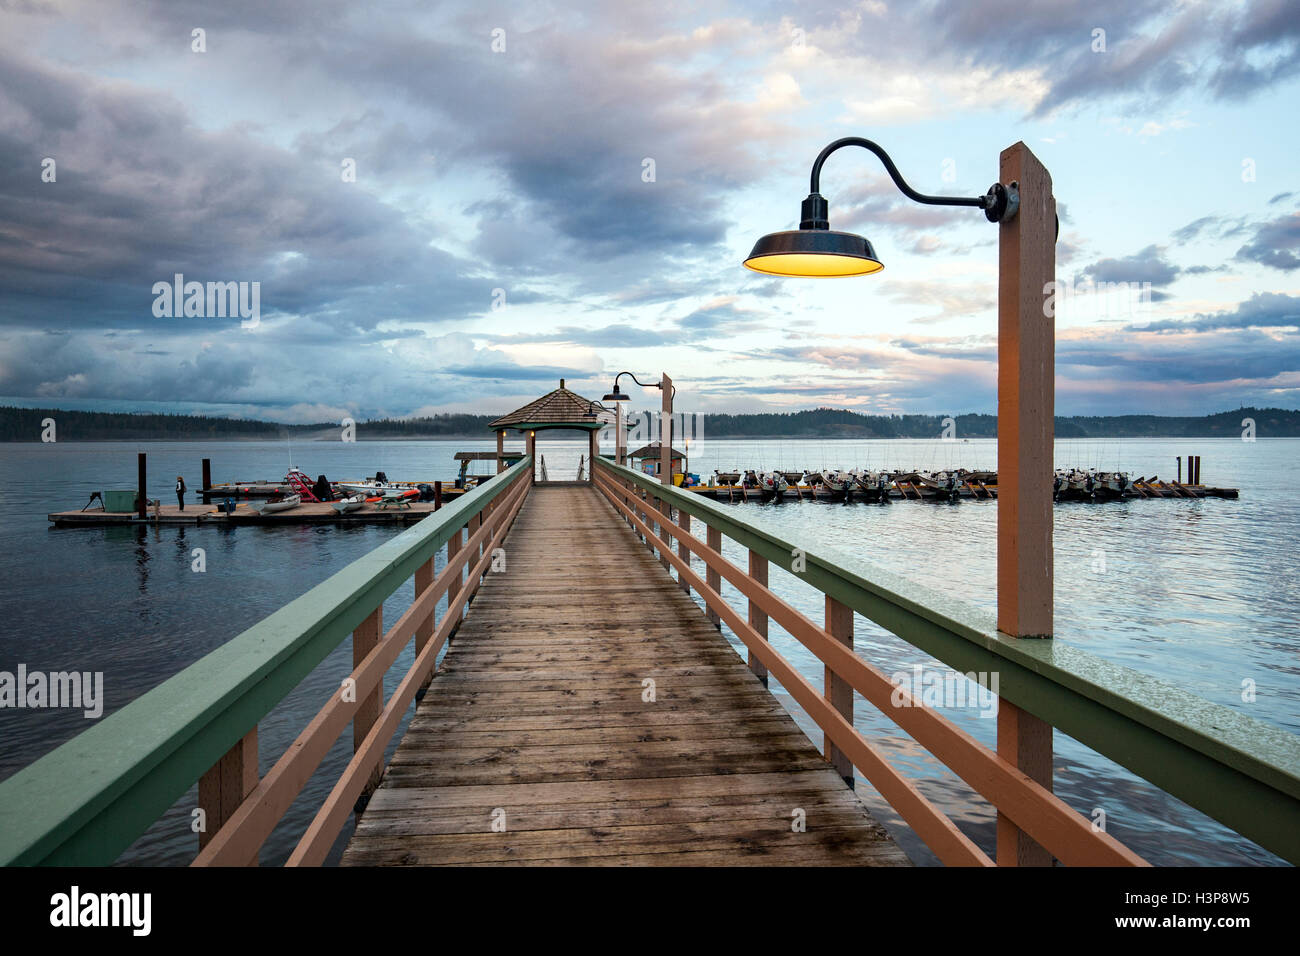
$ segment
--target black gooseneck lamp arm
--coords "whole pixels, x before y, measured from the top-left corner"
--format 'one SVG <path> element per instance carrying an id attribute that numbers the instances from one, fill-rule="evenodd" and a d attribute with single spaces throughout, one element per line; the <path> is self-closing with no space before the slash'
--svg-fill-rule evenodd
<path id="1" fill-rule="evenodd" d="M 859 146 L 869 150 L 879 158 L 895 184 L 905 196 L 918 203 L 932 205 L 965 206 L 983 209 L 988 220 L 995 223 L 1014 218 L 1019 206 L 1019 183 L 1001 184 L 996 182 L 985 195 L 976 197 L 934 196 L 920 193 L 908 185 L 885 150 L 873 141 L 860 137 L 847 137 L 832 142 L 823 149 L 813 163 L 810 180 L 810 196 L 803 201 L 801 229 L 829 229 L 827 201 L 819 194 L 821 168 L 830 154 L 845 146 Z"/>
<path id="2" fill-rule="evenodd" d="M 617 393 L 618 384 L 618 380 L 624 375 L 631 377 L 635 383 L 644 388 L 654 387 L 662 389 L 662 383 L 642 383 L 631 371 L 624 371 L 617 374 L 614 383 L 614 392 Z M 676 388 L 675 383 L 672 387 L 672 394 L 675 399 Z"/>

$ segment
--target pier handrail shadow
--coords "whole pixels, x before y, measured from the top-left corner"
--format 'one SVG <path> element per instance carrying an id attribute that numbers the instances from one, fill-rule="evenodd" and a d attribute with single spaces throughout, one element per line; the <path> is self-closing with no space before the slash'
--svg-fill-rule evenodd
<path id="1" fill-rule="evenodd" d="M 852 613 L 858 613 L 960 673 L 999 673 L 998 695 L 1293 864 L 1300 863 L 1300 736 L 1193 695 L 1175 685 L 1105 660 L 1059 640 L 1015 639 L 997 631 L 993 614 L 949 598 L 885 570 L 820 548 L 815 552 L 742 521 L 731 509 L 599 457 L 592 462 L 596 486 L 667 567 L 678 571 L 679 585 L 700 595 L 714 624 L 726 623 L 749 650 L 750 666 L 764 681 L 770 672 L 826 734 L 826 754 L 847 778 L 855 766 L 945 864 L 990 865 L 994 862 L 885 758 L 852 724 L 853 691 L 861 695 L 996 807 L 997 811 L 1064 863 L 1079 865 L 1142 865 L 1144 861 L 1016 767 L 931 708 L 923 707 L 852 650 Z M 769 564 L 785 569 L 826 596 L 827 624 L 820 627 L 766 587 Z M 767 641 L 768 620 L 784 628 L 826 666 L 825 687 L 819 691 Z M 749 551 L 748 571 L 722 556 L 723 534 Z M 729 605 L 721 594 L 723 577 L 748 599 L 747 615 Z M 692 516 L 708 526 L 704 541 L 691 532 Z M 706 565 L 703 579 L 690 567 L 693 559 Z M 891 703 L 894 694 L 902 694 L 903 706 Z"/>
<path id="2" fill-rule="evenodd" d="M 526 457 L 354 562 L 217 649 L 0 784 L 0 865 L 108 865 L 197 782 L 205 819 L 197 864 L 246 865 L 256 862 L 260 848 L 350 722 L 353 727 L 353 757 L 291 855 L 289 864 L 323 863 L 356 802 L 378 782 L 386 746 L 420 689 L 429 682 L 439 650 L 452 634 L 532 485 L 532 458 Z M 354 670 L 264 777 L 258 778 L 257 725 L 351 634 Z M 414 576 L 414 602 L 386 632 L 382 626 L 383 601 Z M 384 675 L 414 638 L 414 661 L 388 701 L 382 700 Z M 446 547 L 446 566 L 435 576 L 435 556 Z M 445 594 L 449 605 L 435 621 L 437 606 Z"/>

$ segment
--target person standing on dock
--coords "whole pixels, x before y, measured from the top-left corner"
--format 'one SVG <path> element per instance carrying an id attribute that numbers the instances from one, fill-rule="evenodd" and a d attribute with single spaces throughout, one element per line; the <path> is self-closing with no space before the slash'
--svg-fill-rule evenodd
<path id="1" fill-rule="evenodd" d="M 184 495 L 186 491 L 186 487 L 182 476 L 178 476 L 176 484 L 176 493 L 180 512 L 184 510 Z"/>

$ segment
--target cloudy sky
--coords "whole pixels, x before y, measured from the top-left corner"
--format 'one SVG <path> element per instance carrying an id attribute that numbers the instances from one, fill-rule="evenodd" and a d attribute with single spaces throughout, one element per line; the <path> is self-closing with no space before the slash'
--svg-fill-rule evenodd
<path id="1" fill-rule="evenodd" d="M 850 134 L 878 140 L 918 190 L 978 196 L 997 178 L 999 150 L 1022 139 L 1050 169 L 1061 214 L 1057 277 L 1072 286 L 1057 315 L 1057 404 L 1060 414 L 1205 413 L 1247 404 L 1300 406 L 1300 8 L 1283 0 L 1206 3 L 1139 0 L 928 2 L 541 2 L 357 3 L 338 0 L 0 0 L 0 402 L 69 408 L 170 409 L 299 421 L 450 411 L 503 412 L 567 381 L 597 399 L 622 368 L 652 379 L 666 369 L 686 410 L 789 410 L 827 405 L 869 412 L 953 413 L 995 410 L 996 230 L 974 209 L 919 207 L 902 198 L 866 150 L 837 152 L 821 177 L 833 227 L 867 234 L 886 265 L 877 276 L 837 280 L 770 280 L 739 265 L 759 234 L 796 226 L 811 161 L 826 142 Z M 253 328 L 237 317 L 156 315 L 154 283 L 259 282 L 260 320 Z"/>

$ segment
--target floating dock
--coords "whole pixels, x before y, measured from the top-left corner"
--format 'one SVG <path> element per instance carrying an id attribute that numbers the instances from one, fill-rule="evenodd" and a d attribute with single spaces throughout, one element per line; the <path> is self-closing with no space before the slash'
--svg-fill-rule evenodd
<path id="1" fill-rule="evenodd" d="M 96 527 L 130 525 L 282 525 L 305 524 L 411 524 L 436 511 L 435 503 L 414 501 L 403 507 L 378 508 L 378 503 L 369 503 L 359 510 L 340 515 L 329 503 L 303 503 L 290 510 L 262 515 L 254 505 L 242 504 L 229 514 L 211 505 L 189 505 L 182 511 L 175 505 L 163 505 L 156 509 L 150 508 L 147 517 L 141 519 L 136 512 L 108 512 L 98 509 L 49 513 L 46 517 L 57 527 Z"/>
<path id="2" fill-rule="evenodd" d="M 59 511 L 46 516 L 57 527 L 99 527 L 117 525 L 195 525 L 395 524 L 408 526 L 438 509 L 436 502 L 411 501 L 403 507 L 379 507 L 379 503 L 367 503 L 362 509 L 341 515 L 328 503 L 304 503 L 286 511 L 262 514 L 256 506 L 243 502 L 230 514 L 211 504 L 191 504 L 183 511 L 173 504 L 149 509 L 148 516 L 141 519 L 136 512 L 109 512 L 99 509 Z M 1171 482 L 1135 483 L 1134 492 L 1117 499 L 1097 499 L 1098 504 L 1108 500 L 1238 498 L 1238 490 Z M 945 502 L 955 500 L 997 500 L 997 485 L 968 486 L 948 493 L 906 484 L 889 492 L 886 500 Z M 789 486 L 780 500 L 868 503 L 870 494 L 857 489 L 836 492 L 819 485 Z M 718 501 L 743 502 L 762 502 L 775 500 L 775 493 L 741 485 L 707 485 L 683 489 Z M 465 492 L 457 489 L 443 489 L 444 502 Z"/>
<path id="3" fill-rule="evenodd" d="M 1109 501 L 1166 498 L 1200 499 L 1215 498 L 1234 500 L 1240 496 L 1237 489 L 1159 481 L 1134 483 L 1132 491 L 1123 494 L 1099 495 L 1095 498 L 1071 492 L 1058 497 L 1057 502 L 1075 501 L 1104 503 Z M 890 501 L 904 501 L 997 500 L 997 484 L 969 483 L 951 490 L 904 482 L 895 484 L 882 496 Z M 806 500 L 863 502 L 878 500 L 881 496 L 876 490 L 866 491 L 856 487 L 843 491 L 833 491 L 822 485 L 791 485 L 779 497 L 784 501 Z M 772 501 L 778 497 L 776 493 L 759 487 L 736 484 L 732 485 L 703 485 L 683 489 L 719 501 L 742 502 Z"/>

